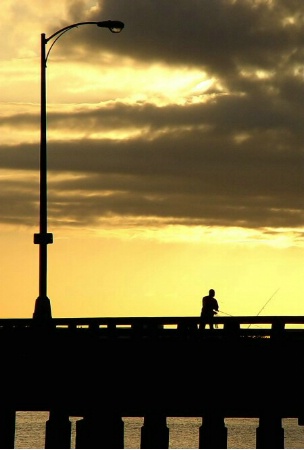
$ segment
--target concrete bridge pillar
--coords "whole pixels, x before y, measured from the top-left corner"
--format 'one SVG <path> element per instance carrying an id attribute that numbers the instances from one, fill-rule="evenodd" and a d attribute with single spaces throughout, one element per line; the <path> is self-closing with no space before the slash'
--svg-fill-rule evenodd
<path id="1" fill-rule="evenodd" d="M 282 427 L 282 423 L 281 418 L 273 415 L 266 415 L 260 417 L 259 422 L 259 426 L 256 430 L 256 449 L 284 449 L 284 430 Z"/>
<path id="2" fill-rule="evenodd" d="M 199 430 L 199 449 L 227 449 L 228 439 L 227 440 L 228 435 L 223 416 L 213 414 L 205 415 L 203 418 L 203 423 Z"/>
<path id="3" fill-rule="evenodd" d="M 114 414 L 104 415 L 92 412 L 84 416 L 84 418 L 76 422 L 76 449 L 124 449 L 124 422 L 120 416 Z"/>
<path id="4" fill-rule="evenodd" d="M 51 410 L 49 414 L 49 419 L 46 423 L 45 444 L 45 449 L 71 449 L 71 423 L 68 414 L 63 411 L 59 410 Z"/>
<path id="5" fill-rule="evenodd" d="M 144 423 L 141 429 L 141 440 L 140 449 L 169 449 L 169 429 L 167 426 L 166 417 L 162 415 L 156 414 L 147 414 L 144 418 Z"/>
<path id="6" fill-rule="evenodd" d="M 14 449 L 15 434 L 16 412 L 10 408 L 0 407 L 0 449 Z"/>

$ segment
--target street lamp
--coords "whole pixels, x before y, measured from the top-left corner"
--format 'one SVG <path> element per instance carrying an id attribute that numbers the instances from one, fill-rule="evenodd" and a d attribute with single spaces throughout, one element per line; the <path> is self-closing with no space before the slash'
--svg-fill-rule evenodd
<path id="1" fill-rule="evenodd" d="M 47 231 L 47 149 L 46 126 L 46 70 L 48 57 L 52 48 L 58 39 L 65 33 L 71 29 L 83 25 L 97 25 L 98 27 L 107 28 L 113 33 L 118 33 L 124 28 L 124 24 L 119 21 L 112 21 L 111 20 L 98 22 L 82 22 L 73 24 L 65 27 L 57 31 L 47 38 L 43 32 L 41 35 L 41 94 L 40 139 L 40 224 L 39 233 L 34 233 L 34 244 L 39 244 L 39 295 L 35 303 L 35 307 L 33 315 L 33 319 L 44 320 L 48 320 L 52 318 L 51 308 L 51 304 L 47 294 L 47 245 L 53 243 L 53 235 Z M 46 46 L 51 41 L 53 41 L 47 53 L 46 52 Z"/>

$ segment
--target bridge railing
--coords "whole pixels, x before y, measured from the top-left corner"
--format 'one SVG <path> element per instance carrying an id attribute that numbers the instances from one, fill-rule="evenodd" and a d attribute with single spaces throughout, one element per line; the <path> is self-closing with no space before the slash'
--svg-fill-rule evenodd
<path id="1" fill-rule="evenodd" d="M 72 318 L 53 318 L 49 323 L 53 329 L 64 332 L 64 330 L 75 331 L 80 330 L 83 334 L 87 330 L 105 336 L 127 337 L 135 335 L 141 337 L 155 335 L 166 337 L 167 336 L 176 336 L 180 334 L 192 336 L 201 335 L 202 331 L 205 335 L 211 334 L 219 337 L 225 333 L 226 334 L 243 337 L 247 336 L 256 337 L 260 336 L 265 337 L 270 337 L 276 335 L 292 336 L 299 333 L 304 335 L 304 316 L 243 316 L 223 317 L 217 316 L 213 318 L 214 330 L 209 330 L 207 325 L 205 330 L 200 330 L 200 317 L 196 316 L 184 317 L 173 317 L 106 317 Z M 0 333 L 4 330 L 20 330 L 33 328 L 37 323 L 34 319 L 18 319 L 8 318 L 6 319 L 0 319 Z"/>

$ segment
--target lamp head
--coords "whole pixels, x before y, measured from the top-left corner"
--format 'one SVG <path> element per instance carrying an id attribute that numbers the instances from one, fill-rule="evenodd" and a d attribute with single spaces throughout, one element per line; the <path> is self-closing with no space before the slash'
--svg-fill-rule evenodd
<path id="1" fill-rule="evenodd" d="M 98 27 L 103 27 L 107 28 L 113 33 L 120 33 L 124 27 L 124 23 L 120 21 L 113 21 L 110 20 L 106 21 L 98 22 L 96 23 Z"/>

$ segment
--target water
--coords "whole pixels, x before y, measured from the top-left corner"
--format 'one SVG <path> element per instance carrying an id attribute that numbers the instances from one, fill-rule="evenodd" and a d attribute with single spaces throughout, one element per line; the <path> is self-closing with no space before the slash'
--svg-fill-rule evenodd
<path id="1" fill-rule="evenodd" d="M 15 448 L 20 449 L 40 449 L 44 448 L 45 423 L 48 418 L 48 413 L 42 412 L 17 412 L 16 423 L 16 431 Z M 167 422 L 170 432 L 170 442 L 169 447 L 172 449 L 197 449 L 199 444 L 199 428 L 202 423 L 202 418 L 184 418 L 168 417 Z M 228 430 L 228 449 L 255 449 L 256 430 L 258 423 L 258 419 L 239 419 L 225 419 L 225 423 Z M 298 426 L 297 419 L 282 419 L 282 425 L 285 431 L 285 449 L 304 449 L 304 427 Z M 125 448 L 132 449 L 140 449 L 140 430 L 143 424 L 143 418 L 137 417 L 124 417 L 125 441 Z M 71 417 L 72 427 L 72 443 L 71 447 L 75 449 L 75 432 L 76 422 L 79 418 Z"/>

